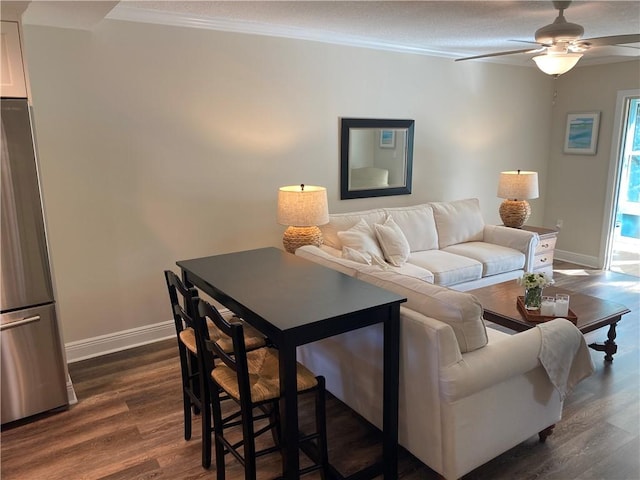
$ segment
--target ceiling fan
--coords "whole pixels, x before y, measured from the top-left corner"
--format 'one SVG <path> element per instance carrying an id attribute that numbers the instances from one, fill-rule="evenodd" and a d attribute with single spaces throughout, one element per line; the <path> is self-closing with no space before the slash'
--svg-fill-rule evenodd
<path id="1" fill-rule="evenodd" d="M 460 61 L 515 54 L 530 54 L 535 53 L 540 55 L 532 57 L 539 69 L 550 75 L 558 76 L 568 71 L 575 66 L 586 51 L 593 47 L 616 45 L 621 45 L 640 42 L 640 34 L 627 34 L 585 39 L 581 38 L 584 33 L 584 29 L 581 25 L 569 22 L 564 18 L 564 12 L 572 2 L 568 1 L 553 1 L 554 8 L 560 12 L 554 22 L 538 29 L 535 33 L 535 42 L 525 42 L 537 44 L 536 48 L 523 49 L 485 54 L 458 59 L 454 61 Z"/>

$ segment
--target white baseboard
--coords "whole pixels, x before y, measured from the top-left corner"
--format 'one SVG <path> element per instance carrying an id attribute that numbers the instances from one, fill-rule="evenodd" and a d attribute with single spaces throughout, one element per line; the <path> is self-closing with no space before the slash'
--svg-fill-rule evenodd
<path id="1" fill-rule="evenodd" d="M 90 338 L 65 344 L 66 357 L 67 363 L 72 363 L 152 343 L 176 337 L 176 332 L 173 319 L 166 321 L 126 330 Z M 230 312 L 224 307 L 219 309 L 219 312 L 224 315 Z M 67 383 L 69 388 L 70 382 Z"/>
<path id="2" fill-rule="evenodd" d="M 598 257 L 589 256 L 566 251 L 559 250 L 555 249 L 554 258 L 564 261 L 572 263 L 593 268 L 603 268 L 599 261 Z"/>
<path id="3" fill-rule="evenodd" d="M 66 380 L 67 393 L 68 401 L 69 405 L 73 405 L 77 403 L 78 401 L 72 382 L 72 381 L 69 374 L 67 374 L 67 382 Z"/>
<path id="4" fill-rule="evenodd" d="M 167 321 L 113 333 L 90 338 L 65 344 L 66 356 L 67 362 L 71 363 L 112 353 L 174 337 L 176 333 L 173 320 Z"/>

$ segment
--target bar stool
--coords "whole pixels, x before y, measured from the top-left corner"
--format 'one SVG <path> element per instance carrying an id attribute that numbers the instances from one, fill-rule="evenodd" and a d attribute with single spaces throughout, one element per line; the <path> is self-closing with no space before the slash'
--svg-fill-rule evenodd
<path id="1" fill-rule="evenodd" d="M 256 476 L 256 458 L 280 450 L 279 407 L 280 392 L 278 351 L 270 346 L 247 352 L 243 341 L 244 325 L 227 322 L 213 305 L 201 299 L 193 299 L 199 315 L 193 320 L 199 349 L 206 353 L 199 356 L 200 368 L 203 373 L 202 378 L 207 377 L 209 389 L 203 382 L 202 387 L 205 391 L 203 398 L 210 396 L 213 415 L 213 430 L 216 458 L 217 480 L 225 480 L 225 454 L 230 453 L 245 467 L 245 480 L 254 480 Z M 298 393 L 315 391 L 315 432 L 300 437 L 300 441 L 303 451 L 309 455 L 314 464 L 299 471 L 301 475 L 319 470 L 323 479 L 328 472 L 328 459 L 326 433 L 325 382 L 322 376 L 315 377 L 306 367 L 297 363 L 297 385 Z M 206 324 L 207 320 L 211 320 L 215 326 L 232 339 L 234 354 L 227 354 L 218 340 L 210 338 Z M 275 429 L 275 446 L 256 451 L 256 437 Z M 223 417 L 221 407 L 221 395 L 223 391 L 240 406 L 240 410 Z M 225 430 L 235 426 L 242 426 L 242 440 L 234 443 L 225 435 Z M 257 431 L 253 422 L 267 418 L 271 421 Z M 213 363 L 215 358 L 221 359 L 218 364 Z M 243 452 L 238 451 L 243 446 Z"/>
<path id="2" fill-rule="evenodd" d="M 194 288 L 187 288 L 178 276 L 168 269 L 164 272 L 172 310 L 178 343 L 182 382 L 184 427 L 184 440 L 190 440 L 192 431 L 192 421 L 191 410 L 196 414 L 201 413 L 202 421 L 202 464 L 203 468 L 209 468 L 211 463 L 211 430 L 210 426 L 211 410 L 209 401 L 202 402 L 201 395 L 201 384 L 199 374 L 198 351 L 192 316 L 186 312 L 185 307 L 193 305 L 193 300 L 198 300 L 198 291 Z M 248 325 L 244 332 L 244 345 L 248 351 L 265 346 L 265 337 Z M 233 346 L 231 339 L 209 322 L 208 327 L 210 338 L 218 339 L 223 349 L 228 352 L 232 352 Z"/>

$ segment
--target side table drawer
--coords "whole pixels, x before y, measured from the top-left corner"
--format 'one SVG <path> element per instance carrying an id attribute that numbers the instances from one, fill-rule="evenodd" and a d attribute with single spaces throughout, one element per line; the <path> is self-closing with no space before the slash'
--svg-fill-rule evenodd
<path id="1" fill-rule="evenodd" d="M 539 236 L 538 243 L 535 249 L 534 256 L 529 267 L 533 272 L 540 273 L 544 273 L 550 276 L 553 276 L 553 266 L 554 256 L 558 233 L 557 230 L 542 227 L 530 226 L 525 226 L 521 227 L 525 230 L 535 233 Z"/>
<path id="2" fill-rule="evenodd" d="M 548 251 L 550 252 L 545 252 L 535 256 L 534 259 L 534 264 L 533 266 L 534 270 L 538 270 L 548 266 L 552 266 L 554 253 L 553 251 Z"/>
<path id="3" fill-rule="evenodd" d="M 540 239 L 535 251 L 536 259 L 536 265 L 538 257 L 543 253 L 547 252 L 551 252 L 551 258 L 553 256 L 553 252 L 555 248 L 557 238 L 558 237 L 554 236 L 549 238 L 542 238 Z"/>

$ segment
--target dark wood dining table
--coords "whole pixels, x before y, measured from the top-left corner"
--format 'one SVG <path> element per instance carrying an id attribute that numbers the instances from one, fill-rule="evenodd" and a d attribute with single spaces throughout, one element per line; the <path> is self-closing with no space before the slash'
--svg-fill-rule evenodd
<path id="1" fill-rule="evenodd" d="M 383 451 L 382 460 L 347 478 L 373 478 L 382 474 L 389 480 L 397 478 L 398 462 L 399 328 L 400 305 L 406 298 L 331 269 L 272 247 L 258 249 L 178 261 L 184 281 L 190 286 L 197 287 L 266 335 L 279 351 L 280 384 L 282 393 L 281 406 L 282 430 L 285 438 L 283 456 L 283 476 L 287 479 L 299 479 L 298 405 L 296 382 L 296 347 L 301 345 L 378 323 L 384 324 L 383 411 Z M 345 478 L 332 466 L 330 476 L 334 478 Z"/>

